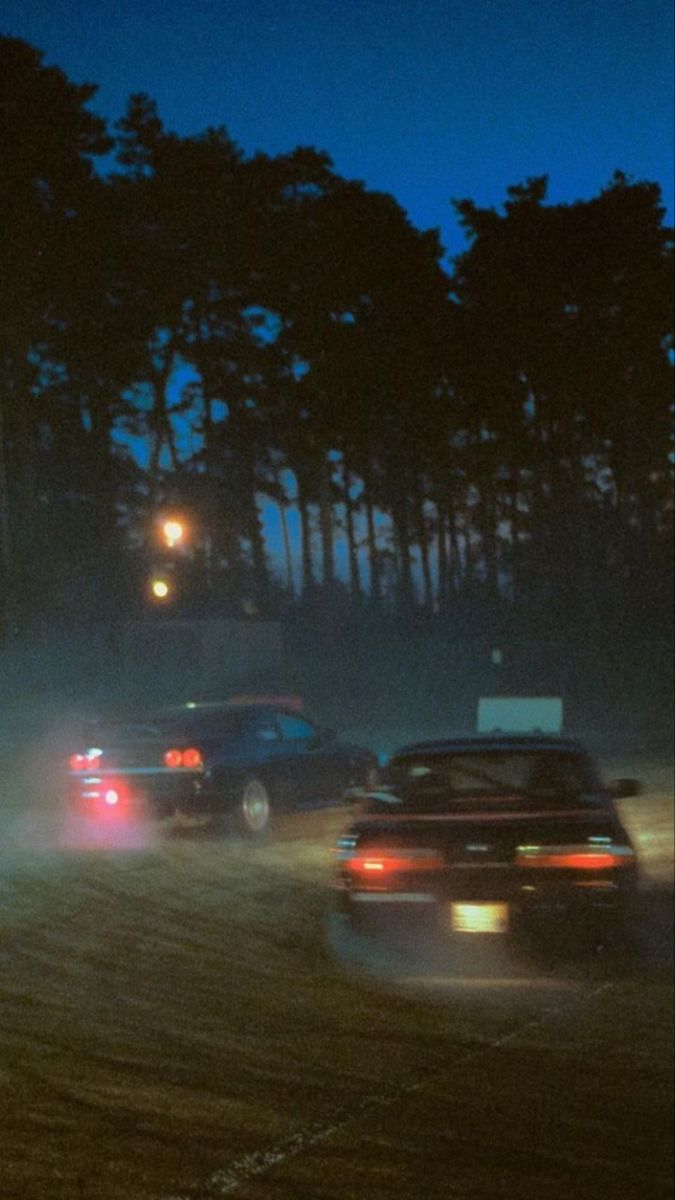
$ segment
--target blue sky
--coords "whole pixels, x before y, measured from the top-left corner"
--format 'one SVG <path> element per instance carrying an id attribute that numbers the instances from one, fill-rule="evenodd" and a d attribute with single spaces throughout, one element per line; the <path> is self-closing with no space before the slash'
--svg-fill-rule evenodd
<path id="1" fill-rule="evenodd" d="M 508 186 L 532 175 L 549 174 L 551 202 L 567 202 L 596 195 L 618 167 L 633 178 L 654 180 L 662 186 L 670 224 L 673 220 L 673 0 L 283 0 L 68 0 L 0 0 L 0 33 L 23 38 L 44 52 L 46 64 L 61 66 L 72 80 L 100 85 L 91 107 L 112 121 L 122 115 L 130 92 L 145 91 L 155 99 L 166 127 L 184 135 L 222 124 L 247 154 L 260 149 L 274 155 L 307 144 L 329 152 L 339 173 L 395 195 L 418 228 L 438 227 L 448 253 L 457 254 L 466 244 L 449 201 L 469 197 L 482 206 L 500 206 Z M 263 514 L 273 550 L 280 553 L 277 512 L 270 505 Z M 297 518 L 291 511 L 293 543 L 297 553 Z"/>
<path id="2" fill-rule="evenodd" d="M 45 52 L 45 62 L 61 66 L 74 81 L 100 84 L 93 108 L 113 120 L 121 115 L 130 92 L 144 90 L 156 99 L 165 124 L 179 133 L 195 133 L 210 125 L 224 125 L 245 151 L 282 152 L 304 143 L 328 151 L 340 173 L 394 194 L 418 227 L 438 226 L 450 254 L 465 244 L 449 203 L 451 197 L 470 197 L 482 205 L 500 205 L 508 185 L 534 174 L 549 173 L 551 201 L 570 201 L 596 194 L 616 169 L 661 183 L 671 223 L 673 218 L 673 10 L 671 0 L 413 0 L 251 0 L 133 0 L 1 0 L 0 32 L 24 38 Z"/>

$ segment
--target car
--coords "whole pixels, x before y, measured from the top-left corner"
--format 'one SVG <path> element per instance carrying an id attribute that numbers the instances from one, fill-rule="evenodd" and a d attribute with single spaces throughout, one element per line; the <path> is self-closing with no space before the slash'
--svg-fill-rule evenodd
<path id="1" fill-rule="evenodd" d="M 245 834 L 259 837 L 267 832 L 275 813 L 338 802 L 350 786 L 367 783 L 377 760 L 367 748 L 340 741 L 334 731 L 319 726 L 305 716 L 298 698 L 241 696 L 220 704 L 193 702 L 117 719 L 101 719 L 87 724 L 80 747 L 70 755 L 68 769 L 68 800 L 70 811 L 88 820 L 120 822 L 138 816 L 165 818 L 176 816 L 205 823 L 225 824 Z"/>
<path id="2" fill-rule="evenodd" d="M 638 793 L 637 781 L 625 779 L 604 787 L 593 758 L 577 740 L 549 736 L 476 735 L 407 745 L 393 755 L 381 772 L 377 789 L 354 792 L 360 806 L 337 843 L 335 884 L 338 908 L 356 930 L 377 932 L 401 922 L 423 924 L 459 946 L 477 938 L 504 938 L 545 949 L 585 945 L 598 949 L 621 938 L 639 874 L 636 853 L 614 801 Z"/>

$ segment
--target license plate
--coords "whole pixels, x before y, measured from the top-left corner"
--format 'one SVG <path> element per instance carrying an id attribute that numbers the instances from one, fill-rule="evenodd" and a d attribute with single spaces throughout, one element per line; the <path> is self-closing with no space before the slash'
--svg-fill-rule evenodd
<path id="1" fill-rule="evenodd" d="M 509 927 L 509 903 L 475 903 L 453 902 L 450 905 L 450 925 L 453 932 L 460 933 L 495 934 L 503 934 L 507 932 Z"/>

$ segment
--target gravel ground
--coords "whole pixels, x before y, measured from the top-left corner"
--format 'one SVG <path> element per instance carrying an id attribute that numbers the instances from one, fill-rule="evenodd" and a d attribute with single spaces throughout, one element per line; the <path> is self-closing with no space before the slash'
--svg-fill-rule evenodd
<path id="1" fill-rule="evenodd" d="M 167 837 L 148 827 L 106 844 L 64 821 L 55 798 L 56 775 L 36 750 L 22 778 L 5 773 L 0 807 L 0 1197 L 15 1200 L 202 1200 L 235 1192 L 246 1200 L 401 1200 L 410 1197 L 517 1197 L 663 1198 L 667 1195 L 672 1061 L 672 981 L 657 970 L 512 986 L 499 977 L 450 988 L 421 961 L 383 965 L 352 956 L 325 940 L 331 844 L 345 817 L 338 811 L 287 819 L 278 842 L 259 848 L 201 837 Z M 673 881 L 673 797 L 667 767 L 635 763 L 648 790 L 623 810 L 642 857 L 645 894 L 661 894 Z"/>

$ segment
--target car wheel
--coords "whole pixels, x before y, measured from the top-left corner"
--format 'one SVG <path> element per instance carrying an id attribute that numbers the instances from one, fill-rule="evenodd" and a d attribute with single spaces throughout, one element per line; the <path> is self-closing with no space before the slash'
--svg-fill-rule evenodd
<path id="1" fill-rule="evenodd" d="M 237 818 L 240 831 L 251 837 L 262 837 L 269 831 L 272 814 L 272 805 L 268 789 L 259 779 L 252 778 L 245 781 L 242 787 L 237 808 Z"/>

